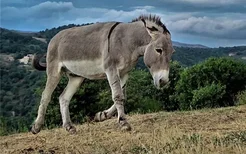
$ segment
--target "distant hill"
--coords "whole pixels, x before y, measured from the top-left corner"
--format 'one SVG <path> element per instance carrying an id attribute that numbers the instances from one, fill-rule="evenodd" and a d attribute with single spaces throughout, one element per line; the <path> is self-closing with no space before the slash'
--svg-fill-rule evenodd
<path id="1" fill-rule="evenodd" d="M 28 31 L 14 30 L 9 30 L 11 31 L 15 33 L 16 33 L 26 36 L 32 36 L 36 34 L 38 32 L 32 31 Z"/>
<path id="2" fill-rule="evenodd" d="M 236 58 L 240 60 L 246 61 L 244 58 L 246 55 L 246 46 L 237 46 L 233 47 L 228 47 L 210 48 L 200 48 L 188 47 L 190 48 L 184 47 L 175 47 L 176 53 L 172 56 L 173 60 L 175 60 L 179 62 L 183 65 L 187 66 L 191 66 L 205 60 L 206 59 L 210 57 L 228 57 Z"/>
<path id="3" fill-rule="evenodd" d="M 194 48 L 208 48 L 208 47 L 203 45 L 197 44 L 190 44 L 182 43 L 174 41 L 172 41 L 173 45 L 173 46 L 180 47 Z"/>
<path id="4" fill-rule="evenodd" d="M 46 52 L 47 44 L 33 38 L 32 37 L 31 35 L 27 35 L 23 33 L 20 33 L 15 31 L 2 28 L 0 28 L 1 37 L 0 42 L 0 52 L 3 53 L 14 54 L 18 55 L 18 58 L 22 57 L 27 54 L 39 52 L 39 53 L 43 53 Z M 33 33 L 32 35 L 34 35 Z"/>
<path id="5" fill-rule="evenodd" d="M 89 25 L 93 23 L 86 23 L 88 24 L 75 25 L 77 24 L 72 24 L 56 27 L 57 28 L 47 29 L 36 33 L 35 32 L 33 36 L 37 38 L 45 38 L 48 43 L 52 37 L 56 35 L 59 31 L 70 28 L 74 27 L 83 26 Z"/>

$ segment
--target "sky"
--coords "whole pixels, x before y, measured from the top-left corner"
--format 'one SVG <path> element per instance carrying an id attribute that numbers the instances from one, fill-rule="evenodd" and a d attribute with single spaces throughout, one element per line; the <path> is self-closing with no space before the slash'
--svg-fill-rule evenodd
<path id="1" fill-rule="evenodd" d="M 0 0 L 1 4 L 0 19 L 0 27 L 14 30 L 31 31 L 39 31 L 69 24 L 76 24 L 91 23 L 111 21 L 129 22 L 140 15 L 145 14 L 154 14 L 160 16 L 162 21 L 168 28 L 172 35 L 172 40 L 184 43 L 197 44 L 201 44 L 210 47 L 246 45 L 246 0 L 73 0 L 69 1 L 63 0 L 55 0 L 51 1 L 43 0 Z"/>

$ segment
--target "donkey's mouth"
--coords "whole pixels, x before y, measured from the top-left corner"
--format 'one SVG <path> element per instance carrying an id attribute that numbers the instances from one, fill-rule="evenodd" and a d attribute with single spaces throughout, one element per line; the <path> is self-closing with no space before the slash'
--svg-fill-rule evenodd
<path id="1" fill-rule="evenodd" d="M 161 79 L 159 80 L 154 80 L 154 85 L 157 89 L 161 89 L 163 87 L 167 87 L 170 83 L 171 82 L 167 80 L 163 80 Z"/>
<path id="2" fill-rule="evenodd" d="M 155 80 L 154 81 L 154 86 L 158 89 L 160 89 L 160 82 Z"/>
<path id="3" fill-rule="evenodd" d="M 161 89 L 159 88 L 165 85 L 169 82 L 169 77 L 168 79 L 169 74 L 169 70 L 160 70 L 155 72 L 152 74 L 152 75 L 154 82 L 155 87 L 158 89 Z"/>

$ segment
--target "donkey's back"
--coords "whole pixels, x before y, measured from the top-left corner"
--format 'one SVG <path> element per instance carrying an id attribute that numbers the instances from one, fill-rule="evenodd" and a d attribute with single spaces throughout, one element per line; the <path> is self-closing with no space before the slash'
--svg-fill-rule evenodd
<path id="1" fill-rule="evenodd" d="M 108 48 L 108 37 L 110 30 L 116 23 L 114 22 L 110 22 L 106 23 L 100 23 L 84 26 L 71 28 L 61 31 L 57 35 L 53 37 L 49 44 L 47 54 L 47 74 L 53 76 L 63 70 L 67 73 L 91 79 L 98 79 L 106 77 L 104 72 L 103 63 L 103 54 Z"/>
<path id="2" fill-rule="evenodd" d="M 110 22 L 106 23 L 100 23 L 84 26 L 71 28 L 60 31 L 57 35 L 53 37 L 49 44 L 47 56 L 53 56 L 53 55 L 59 58 L 59 61 L 70 60 L 94 60 L 95 58 L 99 58 L 102 54 L 103 50 L 107 49 L 107 37 L 111 28 L 115 23 L 116 22 Z M 49 62 L 49 59 L 47 59 L 47 62 Z"/>

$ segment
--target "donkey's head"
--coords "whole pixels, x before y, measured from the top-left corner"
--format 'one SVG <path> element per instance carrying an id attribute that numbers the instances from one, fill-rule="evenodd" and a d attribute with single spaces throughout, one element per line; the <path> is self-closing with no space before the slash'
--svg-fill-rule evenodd
<path id="1" fill-rule="evenodd" d="M 150 16 L 148 17 L 142 18 L 142 20 L 144 24 L 147 31 L 151 37 L 151 40 L 149 44 L 148 44 L 144 53 L 144 62 L 145 64 L 149 69 L 154 81 L 154 85 L 158 88 L 160 88 L 160 85 L 163 85 L 169 82 L 169 65 L 171 58 L 172 55 L 174 51 L 172 44 L 171 37 L 170 33 L 162 22 L 161 22 L 159 17 L 154 16 Z"/>

